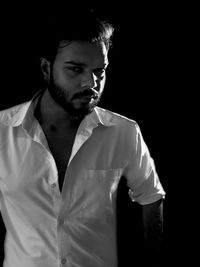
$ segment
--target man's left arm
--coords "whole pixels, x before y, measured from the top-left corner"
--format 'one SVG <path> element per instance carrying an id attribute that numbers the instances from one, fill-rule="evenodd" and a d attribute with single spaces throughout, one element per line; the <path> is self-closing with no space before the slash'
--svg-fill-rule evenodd
<path id="1" fill-rule="evenodd" d="M 156 267 L 159 266 L 157 263 L 161 255 L 161 251 L 163 238 L 163 200 L 165 197 L 165 192 L 159 179 L 155 166 L 154 161 L 150 154 L 149 150 L 142 136 L 139 126 L 136 123 L 135 127 L 135 131 L 133 133 L 132 145 L 130 145 L 132 152 L 123 173 L 127 180 L 127 185 L 129 189 L 129 196 L 133 202 L 139 203 L 142 218 L 143 228 L 143 233 L 145 244 L 145 251 L 143 254 L 147 265 Z"/>
<path id="2" fill-rule="evenodd" d="M 161 266 L 159 265 L 158 265 L 161 259 L 161 255 L 163 239 L 163 199 L 161 199 L 157 201 L 150 204 L 142 205 L 142 211 L 144 235 L 145 246 L 147 258 L 146 259 L 147 263 L 151 264 L 153 266 Z"/>

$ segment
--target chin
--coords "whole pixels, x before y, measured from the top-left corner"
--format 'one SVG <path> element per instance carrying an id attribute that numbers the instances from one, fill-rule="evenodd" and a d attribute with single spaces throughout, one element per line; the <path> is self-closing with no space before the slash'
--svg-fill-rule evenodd
<path id="1" fill-rule="evenodd" d="M 94 109 L 96 105 L 95 106 L 91 105 L 93 106 L 88 105 L 86 106 L 85 104 L 84 106 L 78 107 L 73 106 L 69 107 L 70 106 L 64 107 L 63 107 L 67 113 L 71 115 L 71 116 L 78 117 L 82 118 L 86 116 L 92 112 L 93 112 Z"/>
<path id="2" fill-rule="evenodd" d="M 81 116 L 85 116 L 93 112 L 93 111 L 95 107 L 96 106 L 89 106 L 85 107 L 82 107 L 78 109 L 77 108 L 75 112 Z"/>
<path id="3" fill-rule="evenodd" d="M 91 113 L 97 105 L 99 101 L 94 101 L 93 99 L 93 101 L 82 103 L 74 103 L 72 106 L 71 112 L 77 115 L 84 116 L 85 116 Z M 70 112 L 69 109 L 68 112 Z"/>

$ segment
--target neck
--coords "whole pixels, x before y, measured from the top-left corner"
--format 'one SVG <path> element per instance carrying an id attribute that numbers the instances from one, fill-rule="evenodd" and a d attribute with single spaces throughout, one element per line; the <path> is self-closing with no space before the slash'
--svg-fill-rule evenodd
<path id="1" fill-rule="evenodd" d="M 82 119 L 78 118 L 78 119 L 68 113 L 58 104 L 54 101 L 48 91 L 46 89 L 40 99 L 36 108 L 35 115 L 41 125 L 55 130 L 57 129 L 61 129 L 65 128 L 70 129 L 74 129 L 78 127 Z"/>

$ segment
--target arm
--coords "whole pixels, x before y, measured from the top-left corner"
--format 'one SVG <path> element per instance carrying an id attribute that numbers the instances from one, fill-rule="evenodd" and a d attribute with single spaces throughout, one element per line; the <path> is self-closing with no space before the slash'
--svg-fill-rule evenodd
<path id="1" fill-rule="evenodd" d="M 161 251 L 163 235 L 163 200 L 161 199 L 157 201 L 150 204 L 144 205 L 142 207 L 143 226 L 144 228 L 144 236 L 145 246 L 147 258 L 147 263 L 152 264 L 152 266 L 160 266 L 155 264 L 159 264 L 159 259 L 161 255 Z"/>
<path id="2" fill-rule="evenodd" d="M 4 254 L 4 247 L 3 243 L 4 245 L 5 234 L 6 230 L 5 232 L 5 226 L 2 218 L 1 211 L 0 212 L 0 266 L 3 266 Z"/>
<path id="3" fill-rule="evenodd" d="M 137 124 L 134 132 L 133 133 L 132 146 L 133 150 L 123 174 L 127 180 L 127 185 L 129 189 L 128 193 L 131 200 L 139 204 L 141 213 L 138 215 L 141 216 L 141 223 L 143 234 L 143 238 L 145 242 L 145 246 L 141 247 L 142 253 L 142 260 L 145 260 L 147 266 L 161 266 L 156 263 L 161 255 L 161 249 L 163 233 L 163 200 L 162 200 L 165 196 L 165 192 L 159 179 L 155 166 L 154 161 L 150 154 L 149 150 L 143 138 L 140 130 Z"/>

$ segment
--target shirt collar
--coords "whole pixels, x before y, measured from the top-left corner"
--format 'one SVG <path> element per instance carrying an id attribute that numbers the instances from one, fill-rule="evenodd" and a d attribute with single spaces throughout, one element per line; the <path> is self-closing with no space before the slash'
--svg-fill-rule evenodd
<path id="1" fill-rule="evenodd" d="M 34 110 L 37 103 L 39 99 L 39 97 L 42 93 L 43 90 L 41 90 L 35 94 L 32 99 L 32 100 L 26 102 L 13 107 L 6 110 L 2 111 L 0 116 L 3 123 L 9 126 L 16 127 L 32 121 L 34 114 Z"/>
<path id="2" fill-rule="evenodd" d="M 34 110 L 42 94 L 43 90 L 43 89 L 37 93 L 33 96 L 32 100 L 29 101 L 19 105 L 13 107 L 8 110 L 2 111 L 1 118 L 2 122 L 7 125 L 14 127 L 20 126 L 20 125 L 24 126 L 25 124 L 25 128 L 27 128 L 31 127 L 31 123 L 33 122 L 34 116 Z M 86 117 L 85 119 L 90 121 L 96 126 L 98 126 L 98 124 L 101 124 L 108 127 L 111 126 L 115 125 L 114 118 L 111 112 L 99 107 L 95 107 L 93 112 L 87 116 Z"/>
<path id="3" fill-rule="evenodd" d="M 98 124 L 101 124 L 108 127 L 111 126 L 113 126 L 117 123 L 115 123 L 113 114 L 107 110 L 104 109 L 99 107 L 95 107 L 94 112 L 90 115 L 92 115 L 92 119 Z"/>

